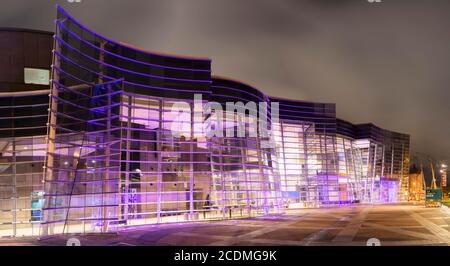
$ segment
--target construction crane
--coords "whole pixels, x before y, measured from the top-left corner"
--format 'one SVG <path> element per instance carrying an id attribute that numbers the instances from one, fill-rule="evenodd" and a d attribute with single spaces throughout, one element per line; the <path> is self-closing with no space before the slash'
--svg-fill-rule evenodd
<path id="1" fill-rule="evenodd" d="M 436 180 L 434 166 L 431 160 L 430 161 L 432 176 L 431 188 L 426 190 L 426 199 L 425 203 L 426 207 L 440 207 L 442 204 L 442 189 L 439 189 L 437 185 Z"/>
<path id="2" fill-rule="evenodd" d="M 434 166 L 431 160 L 430 161 L 431 170 L 432 174 L 432 178 L 431 189 L 438 189 L 436 182 L 435 172 L 434 170 Z"/>

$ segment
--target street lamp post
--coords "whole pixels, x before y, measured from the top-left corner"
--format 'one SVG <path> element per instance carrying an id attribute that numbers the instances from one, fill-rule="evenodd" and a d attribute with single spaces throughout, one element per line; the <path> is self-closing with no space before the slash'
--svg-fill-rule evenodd
<path id="1" fill-rule="evenodd" d="M 441 177 L 441 187 L 443 192 L 443 196 L 446 198 L 448 197 L 447 190 L 447 177 L 448 167 L 447 163 L 443 162 L 441 165 L 440 173 Z"/>

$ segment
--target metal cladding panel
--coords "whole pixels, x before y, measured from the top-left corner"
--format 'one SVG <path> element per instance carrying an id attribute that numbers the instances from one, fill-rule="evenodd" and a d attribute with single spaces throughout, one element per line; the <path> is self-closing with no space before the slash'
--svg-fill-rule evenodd
<path id="1" fill-rule="evenodd" d="M 318 103 L 302 101 L 291 100 L 271 97 L 271 102 L 279 102 L 280 110 L 280 120 L 290 120 L 307 121 L 315 124 L 316 131 L 329 134 L 336 134 L 336 105 L 331 103 Z"/>
<path id="2" fill-rule="evenodd" d="M 356 137 L 356 126 L 351 123 L 341 119 L 337 119 L 337 133 L 341 135 L 349 137 L 353 139 L 357 138 Z"/>
<path id="3" fill-rule="evenodd" d="M 0 92 L 14 92 L 49 89 L 49 85 L 43 85 L 25 84 L 24 72 L 24 68 L 49 69 L 51 64 L 52 37 L 52 33 L 32 30 L 7 28 L 0 28 Z"/>

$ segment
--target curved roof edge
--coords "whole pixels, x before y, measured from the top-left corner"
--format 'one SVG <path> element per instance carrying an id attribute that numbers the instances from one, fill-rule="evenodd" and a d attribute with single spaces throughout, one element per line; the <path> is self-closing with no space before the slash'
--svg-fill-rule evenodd
<path id="1" fill-rule="evenodd" d="M 243 85 L 247 86 L 261 92 L 261 93 L 265 94 L 265 93 L 258 89 L 254 86 L 244 81 L 238 79 L 225 76 L 219 75 L 213 75 L 212 74 L 211 79 L 218 79 L 222 80 L 229 81 L 242 84 Z"/>
<path id="2" fill-rule="evenodd" d="M 212 60 L 208 57 L 197 56 L 181 55 L 169 53 L 159 52 L 153 51 L 133 45 L 128 44 L 123 42 L 115 41 L 99 34 L 87 27 L 72 16 L 63 8 L 59 5 L 56 5 L 58 11 L 62 13 L 69 18 L 74 22 L 87 31 L 88 31 L 94 35 L 107 41 L 139 52 L 157 56 L 176 59 L 185 60 L 202 61 L 211 62 Z"/>
<path id="3" fill-rule="evenodd" d="M 215 80 L 220 80 L 232 82 L 240 84 L 255 90 L 256 91 L 260 93 L 265 96 L 269 96 L 268 95 L 259 89 L 252 85 L 244 81 L 229 77 L 218 75 L 212 75 L 211 78 L 212 80 L 217 79 Z"/>
<path id="4" fill-rule="evenodd" d="M 380 130 L 386 131 L 390 133 L 395 134 L 407 136 L 411 136 L 408 134 L 404 133 L 396 131 L 395 131 L 381 127 L 380 127 L 373 123 L 369 122 L 370 123 L 365 123 L 355 124 L 356 127 L 360 127 L 367 126 L 373 127 Z"/>
<path id="5" fill-rule="evenodd" d="M 287 98 L 276 96 L 268 96 L 272 99 L 277 99 L 285 101 L 295 102 L 302 103 L 312 103 L 316 104 L 331 105 L 336 106 L 336 103 L 328 102 L 318 102 L 312 101 L 302 100 Z"/>
<path id="6" fill-rule="evenodd" d="M 214 79 L 218 79 L 232 82 L 239 83 L 243 85 L 251 88 L 259 92 L 265 96 L 271 99 L 277 99 L 285 101 L 297 102 L 302 103 L 312 103 L 319 104 L 332 105 L 336 105 L 335 103 L 325 102 L 316 102 L 304 100 L 291 99 L 282 97 L 269 95 L 263 91 L 248 83 L 244 81 L 237 79 L 225 76 L 217 75 L 212 75 L 211 78 Z"/>
<path id="7" fill-rule="evenodd" d="M 355 128 L 353 130 L 361 129 L 359 128 L 366 126 L 372 127 L 376 129 L 380 130 L 394 134 L 402 135 L 406 136 L 410 136 L 409 134 L 396 131 L 395 131 L 381 127 L 375 124 L 370 122 L 366 123 L 358 123 L 356 124 L 340 118 L 338 118 L 336 119 L 338 124 L 341 123 L 350 125 L 351 126 Z M 357 132 L 352 132 L 355 133 Z M 339 127 L 338 128 L 339 130 Z"/>

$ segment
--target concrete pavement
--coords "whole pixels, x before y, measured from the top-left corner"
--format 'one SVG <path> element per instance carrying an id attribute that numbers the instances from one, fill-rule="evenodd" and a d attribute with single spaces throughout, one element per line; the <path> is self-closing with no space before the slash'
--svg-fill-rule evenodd
<path id="1" fill-rule="evenodd" d="M 116 234 L 77 236 L 83 245 L 130 246 L 151 245 L 176 246 L 181 245 L 185 246 L 208 245 L 213 246 L 254 245 L 291 245 L 298 246 L 317 245 L 321 246 L 338 245 L 365 246 L 369 238 L 378 238 L 384 246 L 436 245 L 450 245 L 450 210 L 443 208 L 426 208 L 422 206 L 404 205 L 360 205 L 355 206 L 332 209 L 311 209 L 289 210 L 283 215 L 247 219 L 179 224 L 170 224 L 136 227 L 122 230 Z M 0 245 L 65 245 L 67 237 L 56 237 L 45 240 L 27 239 L 0 240 Z"/>

